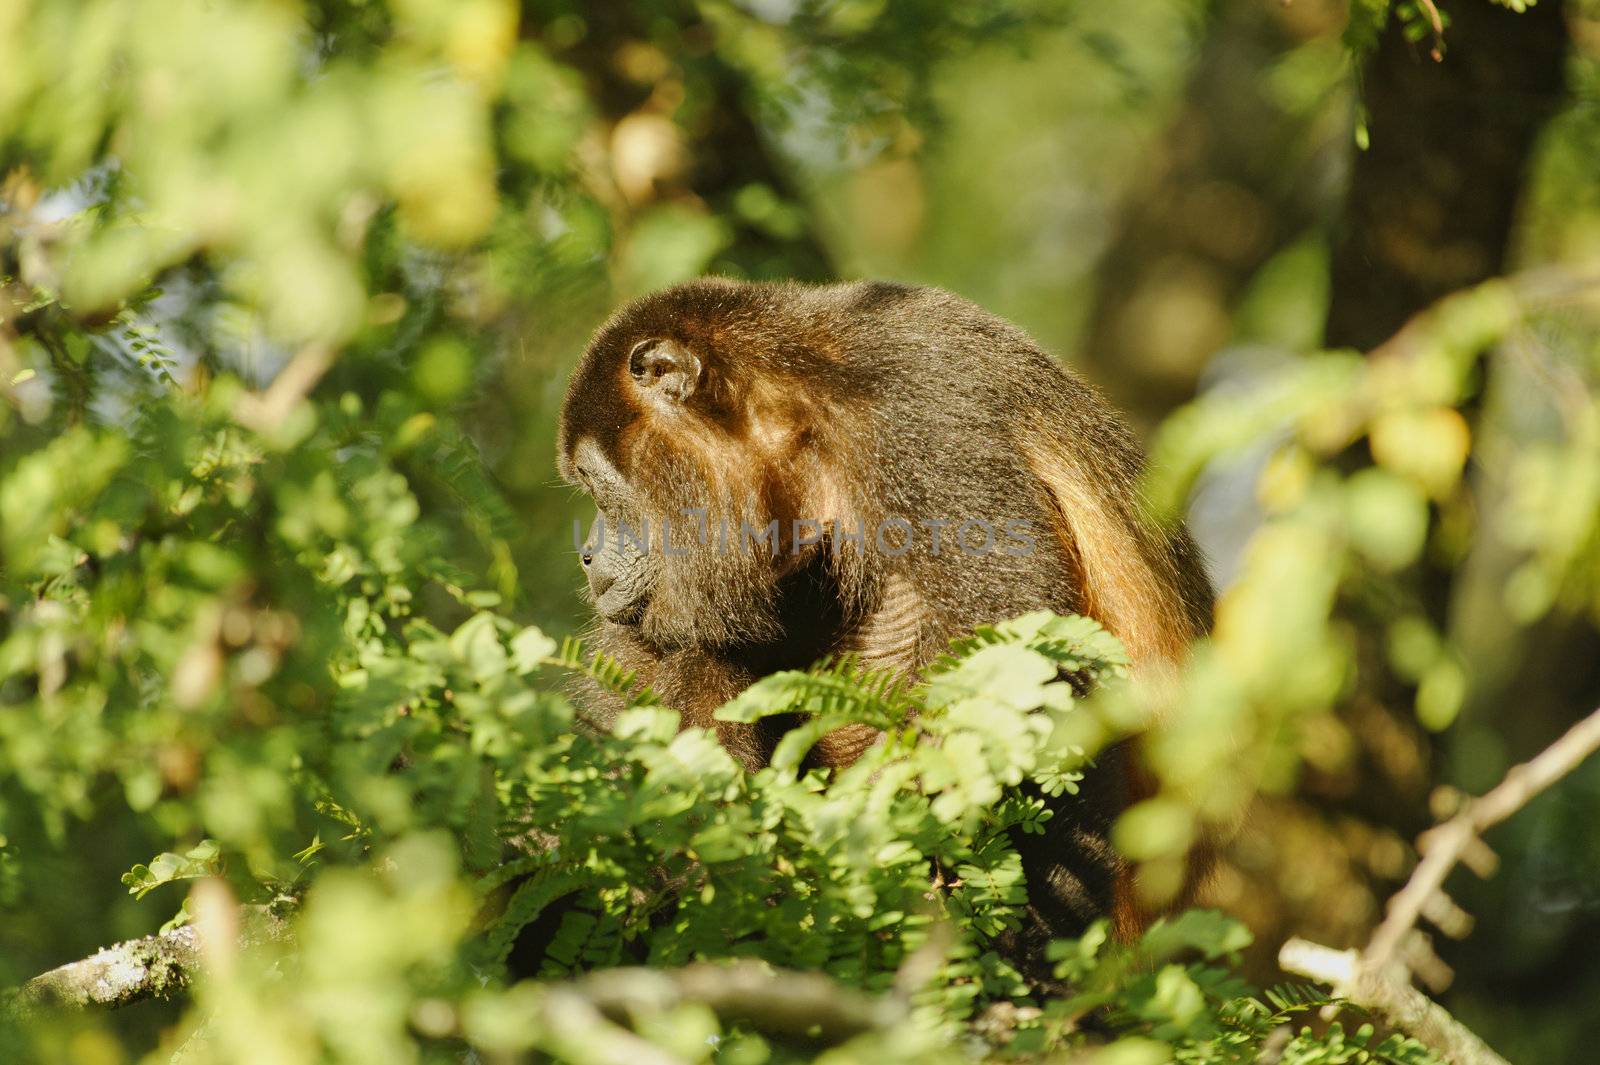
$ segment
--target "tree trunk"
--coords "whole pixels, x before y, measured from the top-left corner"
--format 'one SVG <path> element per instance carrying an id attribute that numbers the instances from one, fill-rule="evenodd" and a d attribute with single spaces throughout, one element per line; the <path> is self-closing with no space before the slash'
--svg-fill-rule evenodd
<path id="1" fill-rule="evenodd" d="M 1356 156 L 1331 271 L 1333 287 L 1326 332 L 1328 346 L 1369 350 L 1395 332 L 1409 317 L 1442 296 L 1504 272 L 1515 214 L 1536 136 L 1566 98 L 1564 73 L 1569 40 L 1562 0 L 1543 0 L 1518 14 L 1487 0 L 1466 0 L 1446 6 L 1450 18 L 1442 61 L 1429 58 L 1429 42 L 1408 42 L 1398 18 L 1393 18 L 1363 69 L 1362 88 L 1370 146 Z"/>

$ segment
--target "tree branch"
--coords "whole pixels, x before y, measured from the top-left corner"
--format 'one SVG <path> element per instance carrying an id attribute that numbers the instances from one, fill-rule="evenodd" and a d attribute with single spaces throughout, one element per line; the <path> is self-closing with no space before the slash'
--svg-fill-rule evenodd
<path id="1" fill-rule="evenodd" d="M 19 988 L 0 996 L 0 1011 L 22 1016 L 54 1008 L 124 1007 L 150 998 L 166 998 L 187 987 L 202 965 L 204 947 L 198 926 L 188 925 L 168 932 L 119 943 L 35 977 Z M 243 937 L 247 943 L 287 936 L 286 924 L 266 908 L 252 908 L 253 917 Z"/>
<path id="2" fill-rule="evenodd" d="M 1448 1012 L 1404 980 L 1366 967 L 1356 950 L 1339 951 L 1295 937 L 1286 942 L 1279 952 L 1279 964 L 1286 970 L 1334 987 L 1338 994 L 1357 1006 L 1376 1012 L 1395 1027 L 1436 1049 L 1457 1065 L 1505 1065 L 1509 1064 Z"/>
<path id="3" fill-rule="evenodd" d="M 680 1065 L 678 1059 L 629 1030 L 640 1011 L 666 1011 L 687 1003 L 702 1004 L 726 1022 L 744 1025 L 779 1039 L 833 1045 L 898 1024 L 908 1016 L 910 998 L 941 960 L 947 945 L 937 936 L 905 962 L 891 994 L 877 997 L 846 988 L 822 973 L 777 969 L 760 962 L 699 963 L 676 969 L 629 967 L 594 972 L 569 981 L 539 985 L 532 1001 L 541 1026 L 557 1044 L 570 1044 L 598 1062 L 619 1065 Z M 153 997 L 166 998 L 188 986 L 208 954 L 198 925 L 191 925 L 169 932 L 121 943 L 36 977 L 0 1001 L 0 1010 L 22 1016 L 52 1008 L 122 1007 Z M 288 935 L 284 921 L 261 909 L 239 938 L 244 943 Z"/>
<path id="4" fill-rule="evenodd" d="M 196 928 L 187 926 L 165 933 L 121 943 L 103 949 L 88 958 L 63 965 L 30 980 L 3 1003 L 8 1012 L 26 1013 L 49 1007 L 119 1007 L 151 997 L 167 997 L 187 984 L 190 976 L 199 967 L 199 937 Z"/>
<path id="5" fill-rule="evenodd" d="M 1417 844 L 1422 857 L 1407 883 L 1390 901 L 1386 916 L 1363 951 L 1340 951 L 1292 937 L 1280 950 L 1279 963 L 1285 970 L 1332 986 L 1337 994 L 1356 1005 L 1373 1010 L 1394 1026 L 1447 1054 L 1457 1065 L 1506 1065 L 1503 1058 L 1410 983 L 1413 969 L 1437 967 L 1429 983 L 1448 982 L 1448 970 L 1435 959 L 1416 926 L 1425 916 L 1447 934 L 1462 935 L 1470 928 L 1470 919 L 1441 890 L 1448 873 L 1461 861 L 1483 876 L 1493 871 L 1493 856 L 1480 834 L 1509 817 L 1600 748 L 1600 712 L 1598 708 L 1531 760 L 1512 768 L 1500 784 L 1480 798 L 1468 800 L 1453 816 L 1422 835 Z"/>
<path id="6" fill-rule="evenodd" d="M 846 989 L 822 973 L 775 969 L 760 962 L 741 961 L 730 964 L 697 963 L 673 971 L 636 967 L 597 971 L 559 988 L 562 996 L 578 996 L 614 1022 L 626 1023 L 632 1012 L 641 1009 L 667 1010 L 688 1002 L 704 1005 L 726 1021 L 740 1023 L 777 1037 L 837 1044 L 863 1033 L 893 1026 L 907 1016 L 908 1006 L 902 995 L 875 997 Z"/>
<path id="7" fill-rule="evenodd" d="M 1403 941 L 1433 900 L 1439 896 L 1446 877 L 1470 847 L 1481 843 L 1480 834 L 1522 808 L 1531 798 L 1559 780 L 1600 747 L 1600 710 L 1594 711 L 1529 762 L 1513 767 L 1499 785 L 1481 798 L 1469 801 L 1450 819 L 1423 834 L 1417 845 L 1423 856 L 1406 885 L 1390 900 L 1385 917 L 1364 952 L 1367 966 L 1383 968 L 1395 958 Z"/>

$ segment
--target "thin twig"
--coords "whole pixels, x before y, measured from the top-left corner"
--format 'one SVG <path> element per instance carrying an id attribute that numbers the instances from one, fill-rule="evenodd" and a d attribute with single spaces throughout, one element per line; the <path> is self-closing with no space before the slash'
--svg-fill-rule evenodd
<path id="1" fill-rule="evenodd" d="M 1428 16 L 1432 30 L 1434 39 L 1430 55 L 1436 62 L 1442 60 L 1443 55 L 1444 26 L 1442 17 L 1433 0 L 1418 0 L 1418 4 Z"/>
<path id="2" fill-rule="evenodd" d="M 243 395 L 235 408 L 235 416 L 240 423 L 259 432 L 267 432 L 281 425 L 298 404 L 306 398 L 332 365 L 334 357 L 334 351 L 322 343 L 311 343 L 301 348 L 283 367 L 264 391 Z"/>
<path id="3" fill-rule="evenodd" d="M 1402 941 L 1442 886 L 1445 878 L 1482 832 L 1510 816 L 1537 794 L 1559 780 L 1600 747 L 1600 710 L 1594 711 L 1529 762 L 1511 768 L 1501 784 L 1479 799 L 1467 801 L 1459 812 L 1423 835 L 1418 844 L 1423 856 L 1406 885 L 1390 901 L 1385 918 L 1366 947 L 1367 964 L 1380 969 L 1393 960 Z"/>
<path id="4" fill-rule="evenodd" d="M 1279 964 L 1286 970 L 1332 986 L 1336 993 L 1360 1007 L 1372 1009 L 1393 1025 L 1443 1052 L 1458 1065 L 1507 1065 L 1502 1057 L 1409 982 L 1414 966 L 1435 984 L 1448 981 L 1448 972 L 1419 938 L 1417 923 L 1425 915 L 1442 917 L 1441 930 L 1464 933 L 1471 925 L 1467 916 L 1442 893 L 1443 882 L 1454 866 L 1465 859 L 1478 872 L 1493 869 L 1480 834 L 1509 817 L 1600 749 L 1600 711 L 1595 710 L 1531 760 L 1512 768 L 1499 785 L 1480 798 L 1466 800 L 1453 815 L 1418 839 L 1422 857 L 1405 886 L 1390 901 L 1385 918 L 1363 951 L 1339 951 L 1294 937 L 1280 949 Z"/>

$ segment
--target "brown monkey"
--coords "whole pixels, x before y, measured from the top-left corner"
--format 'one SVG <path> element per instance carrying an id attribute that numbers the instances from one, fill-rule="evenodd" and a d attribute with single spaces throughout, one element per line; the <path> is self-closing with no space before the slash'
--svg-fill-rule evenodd
<path id="1" fill-rule="evenodd" d="M 1208 624 L 1212 594 L 1196 549 L 1183 530 L 1148 521 L 1138 499 L 1141 453 L 1124 424 L 1091 387 L 1048 357 L 1022 332 L 966 301 L 937 290 L 870 282 L 823 286 L 707 279 L 646 296 L 620 311 L 597 333 L 570 383 L 559 426 L 560 471 L 591 494 L 601 512 L 581 552 L 599 618 L 599 644 L 683 714 L 684 724 L 709 727 L 747 768 L 764 765 L 786 722 L 745 725 L 714 721 L 714 710 L 764 673 L 807 666 L 824 655 L 854 652 L 872 666 L 914 671 L 971 628 L 1042 608 L 1094 616 L 1124 641 L 1137 669 L 1166 668 Z M 1019 837 L 1038 936 L 1078 931 L 1094 916 L 1114 912 L 1124 934 L 1136 929 L 1126 867 L 1105 841 L 1112 820 L 1129 802 L 1131 765 L 1123 749 L 1104 751 L 1078 797 L 1063 798 L 1045 836 Z M 848 765 L 876 736 L 862 725 L 832 733 L 812 755 L 822 765 Z"/>

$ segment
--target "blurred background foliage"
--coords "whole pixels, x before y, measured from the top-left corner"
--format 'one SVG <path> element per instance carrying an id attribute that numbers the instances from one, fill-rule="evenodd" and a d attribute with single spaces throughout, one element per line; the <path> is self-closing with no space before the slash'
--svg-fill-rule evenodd
<path id="1" fill-rule="evenodd" d="M 600 4 L 498 0 L 15 0 L 0 6 L 0 985 L 162 926 L 183 901 L 170 872 L 219 874 L 248 902 L 315 893 L 306 913 L 305 986 L 264 992 L 251 971 L 202 990 L 201 1006 L 284 1038 L 259 1061 L 408 1060 L 404 1035 L 457 1036 L 455 951 L 475 930 L 470 884 L 501 862 L 528 752 L 552 752 L 565 712 L 532 665 L 584 623 L 571 529 L 585 506 L 554 479 L 554 419 L 567 373 L 591 330 L 625 297 L 700 273 L 815 279 L 876 275 L 944 285 L 1016 321 L 1103 387 L 1152 441 L 1157 501 L 1188 513 L 1223 590 L 1216 635 L 1185 678 L 1178 725 L 1150 745 L 1164 794 L 1129 814 L 1118 840 L 1158 884 L 1204 821 L 1233 831 L 1209 902 L 1244 919 L 1260 948 L 1246 966 L 1269 982 L 1274 946 L 1292 932 L 1341 946 L 1360 942 L 1412 860 L 1409 841 L 1462 790 L 1481 791 L 1600 701 L 1600 306 L 1600 12 L 1590 0 L 1442 3 L 1442 38 L 1419 3 L 1221 0 L 980 0 L 637 0 Z M 1440 948 L 1458 974 L 1445 1002 L 1513 1061 L 1581 1061 L 1600 996 L 1600 771 L 1588 767 L 1496 833 L 1500 875 L 1457 891 L 1479 922 L 1471 938 Z M 78 1062 L 123 1062 L 175 1035 L 176 1007 L 143 1006 L 61 1031 L 41 1055 Z M 340 1010 L 370 1011 L 399 1043 L 337 1043 Z M 672 1014 L 655 1036 L 684 1055 L 705 1044 L 705 1017 Z M 529 1047 L 489 1001 L 478 1004 L 480 1046 Z M 1221 954 L 1239 947 L 1219 932 L 1196 937 Z M 218 844 L 187 864 L 151 859 Z"/>

